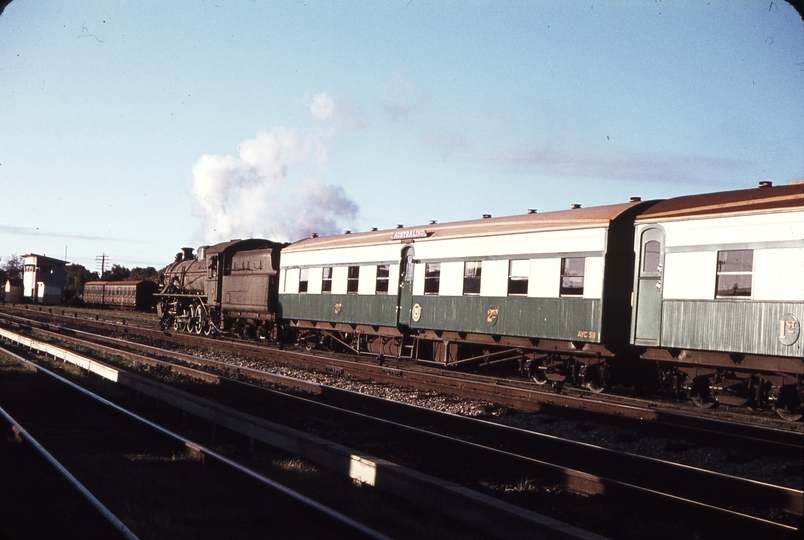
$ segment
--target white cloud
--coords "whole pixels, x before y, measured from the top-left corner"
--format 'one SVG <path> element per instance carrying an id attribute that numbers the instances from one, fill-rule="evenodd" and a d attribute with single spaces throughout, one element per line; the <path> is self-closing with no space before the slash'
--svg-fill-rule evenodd
<path id="1" fill-rule="evenodd" d="M 341 222 L 355 219 L 359 207 L 340 186 L 328 185 L 304 172 L 311 168 L 320 172 L 328 161 L 327 143 L 335 131 L 302 131 L 278 126 L 270 130 L 263 130 L 239 144 L 237 157 L 229 155 L 202 155 L 193 166 L 190 191 L 195 201 L 195 215 L 201 218 L 205 242 L 214 243 L 233 238 L 264 237 L 276 241 L 295 241 L 314 232 L 324 235 L 342 232 Z M 311 112 L 319 119 L 331 119 L 337 108 L 333 100 L 323 93 L 315 96 L 310 106 Z"/>
<path id="2" fill-rule="evenodd" d="M 314 96 L 309 106 L 310 110 L 315 117 L 320 120 L 326 120 L 331 118 L 335 111 L 336 105 L 334 101 L 327 93 L 323 92 Z"/>

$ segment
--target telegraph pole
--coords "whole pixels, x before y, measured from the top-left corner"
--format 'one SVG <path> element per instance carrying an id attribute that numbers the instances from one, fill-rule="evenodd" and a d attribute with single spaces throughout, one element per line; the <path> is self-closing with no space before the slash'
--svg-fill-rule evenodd
<path id="1" fill-rule="evenodd" d="M 99 264 L 100 266 L 100 273 L 99 275 L 100 279 L 103 279 L 103 275 L 109 256 L 104 253 L 103 254 L 95 257 L 96 263 L 96 271 Z"/>
<path id="2" fill-rule="evenodd" d="M 104 251 L 101 256 L 96 256 L 95 261 L 96 259 L 96 270 L 98 265 L 100 265 L 100 271 L 99 278 L 103 280 L 103 276 L 108 258 L 108 254 L 107 256 Z M 103 304 L 105 304 L 105 286 L 102 287 L 101 302 Z"/>

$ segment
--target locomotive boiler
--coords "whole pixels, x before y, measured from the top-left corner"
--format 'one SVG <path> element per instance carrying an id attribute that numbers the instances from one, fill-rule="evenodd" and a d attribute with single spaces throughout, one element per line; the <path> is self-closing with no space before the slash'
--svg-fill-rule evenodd
<path id="1" fill-rule="evenodd" d="M 157 311 L 163 328 L 208 335 L 213 332 L 228 332 L 237 335 L 253 335 L 262 339 L 275 335 L 279 253 L 284 244 L 261 239 L 245 239 L 226 242 L 210 246 L 201 246 L 195 256 L 192 248 L 184 248 L 164 271 L 163 288 L 157 295 Z"/>

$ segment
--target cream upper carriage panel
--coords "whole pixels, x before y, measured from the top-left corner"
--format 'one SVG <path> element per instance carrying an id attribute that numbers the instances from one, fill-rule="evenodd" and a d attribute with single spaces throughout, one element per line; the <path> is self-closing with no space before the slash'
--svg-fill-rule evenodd
<path id="1" fill-rule="evenodd" d="M 413 295 L 423 295 L 425 266 L 429 262 L 439 262 L 441 266 L 441 296 L 458 296 L 462 294 L 463 280 L 463 262 L 468 261 L 482 261 L 483 268 L 479 297 L 507 297 L 509 260 L 526 260 L 529 268 L 527 296 L 533 298 L 560 298 L 562 257 L 583 257 L 585 282 L 582 298 L 602 298 L 604 275 L 604 262 L 611 220 L 638 202 L 626 204 L 547 213 L 539 215 L 516 216 L 443 225 L 427 238 L 415 241 L 416 263 Z"/>
<path id="2" fill-rule="evenodd" d="M 414 282 L 414 294 L 423 294 L 424 265 L 428 262 L 441 262 L 441 289 L 439 294 L 443 296 L 458 296 L 462 294 L 464 261 L 483 261 L 483 271 L 480 296 L 507 296 L 508 260 L 527 260 L 529 268 L 528 276 L 530 284 L 527 296 L 554 298 L 560 297 L 561 261 L 562 257 L 585 257 L 585 287 L 583 296 L 587 298 L 601 298 L 603 284 L 603 268 L 607 234 L 607 228 L 601 227 L 580 229 L 482 236 L 471 238 L 447 239 L 420 242 L 416 244 L 416 272 Z"/>
<path id="3" fill-rule="evenodd" d="M 287 293 L 298 292 L 298 268 L 327 266 L 394 264 L 391 275 L 398 275 L 402 248 L 411 244 L 415 251 L 413 294 L 423 294 L 424 262 L 442 262 L 444 285 L 441 295 L 459 295 L 463 277 L 459 267 L 465 260 L 486 260 L 480 296 L 505 296 L 507 280 L 507 259 L 525 259 L 531 261 L 530 279 L 533 283 L 527 296 L 558 297 L 560 275 L 548 278 L 542 273 L 548 269 L 553 270 L 567 256 L 586 257 L 587 284 L 583 297 L 600 298 L 603 286 L 603 258 L 606 248 L 608 228 L 611 220 L 640 202 L 634 201 L 629 203 L 589 208 L 441 224 L 431 224 L 418 227 L 305 239 L 289 246 L 282 252 L 280 290 Z M 365 284 L 362 269 L 359 292 L 370 294 L 371 288 Z"/>
<path id="4" fill-rule="evenodd" d="M 398 275 L 402 247 L 398 242 L 366 243 L 359 234 L 332 237 L 334 239 L 340 239 L 347 236 L 346 241 L 336 242 L 331 245 L 323 238 L 321 242 L 311 241 L 304 241 L 291 245 L 282 252 L 279 291 L 286 293 L 299 293 L 298 285 L 302 269 L 306 270 L 309 283 L 308 294 L 321 293 L 323 267 L 361 266 L 358 294 L 375 294 L 374 284 L 376 280 L 376 265 L 382 264 L 388 265 L 390 275 Z M 344 270 L 333 269 L 333 292 L 345 289 L 347 277 Z M 348 236 L 355 236 L 354 241 Z"/>
<path id="5" fill-rule="evenodd" d="M 652 220 L 653 224 L 660 225 L 665 233 L 663 279 L 663 298 L 669 300 L 713 300 L 716 296 L 716 282 L 719 252 L 731 250 L 753 250 L 752 298 L 756 300 L 797 301 L 804 300 L 804 206 L 793 207 L 749 209 L 741 205 L 731 214 L 696 215 L 669 217 Z M 653 225 L 639 222 L 637 230 L 642 231 Z M 722 212 L 730 210 L 726 207 L 717 209 Z M 798 200 L 804 205 L 804 199 Z"/>

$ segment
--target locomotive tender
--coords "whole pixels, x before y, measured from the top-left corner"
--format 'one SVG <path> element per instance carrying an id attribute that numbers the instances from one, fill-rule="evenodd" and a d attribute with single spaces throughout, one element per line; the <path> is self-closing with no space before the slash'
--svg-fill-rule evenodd
<path id="1" fill-rule="evenodd" d="M 773 403 L 782 417 L 800 417 L 804 356 L 800 327 L 804 311 L 804 182 L 774 188 L 765 182 L 759 188 L 651 201 L 632 199 L 629 203 L 542 213 L 439 224 L 305 239 L 289 245 L 253 239 L 202 247 L 196 259 L 187 248 L 167 270 L 158 312 L 167 326 L 192 332 L 231 331 L 316 346 L 341 346 L 356 351 L 452 365 L 517 361 L 521 371 L 540 383 L 570 381 L 599 391 L 612 382 L 625 382 L 650 389 L 660 386 L 689 394 L 700 407 L 719 402 Z"/>

